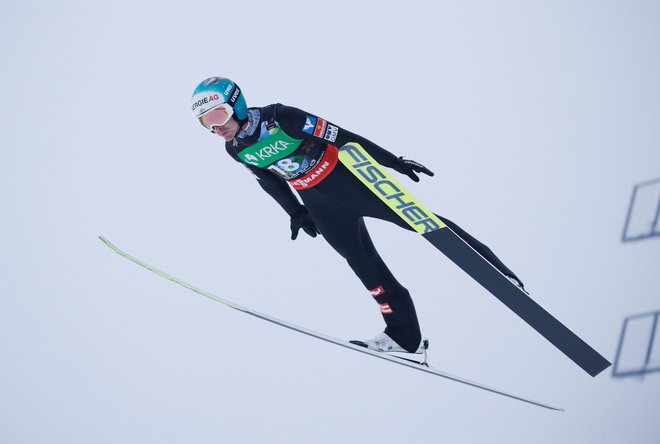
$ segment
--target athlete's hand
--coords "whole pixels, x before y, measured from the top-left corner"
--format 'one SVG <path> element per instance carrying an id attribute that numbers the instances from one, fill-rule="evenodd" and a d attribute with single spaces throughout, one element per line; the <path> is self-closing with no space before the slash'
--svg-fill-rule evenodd
<path id="1" fill-rule="evenodd" d="M 316 237 L 320 232 L 309 214 L 305 207 L 301 205 L 299 209 L 291 217 L 291 239 L 294 240 L 296 239 L 301 228 L 311 237 Z"/>
<path id="2" fill-rule="evenodd" d="M 406 159 L 399 157 L 396 163 L 391 167 L 396 171 L 402 174 L 409 176 L 413 181 L 418 182 L 420 180 L 416 173 L 423 173 L 430 176 L 434 176 L 434 173 L 423 165 L 419 163 L 412 160 Z"/>

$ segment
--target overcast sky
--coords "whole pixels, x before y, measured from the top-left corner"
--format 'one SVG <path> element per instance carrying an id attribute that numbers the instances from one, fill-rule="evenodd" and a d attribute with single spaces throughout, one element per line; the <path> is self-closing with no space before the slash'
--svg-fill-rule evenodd
<path id="1" fill-rule="evenodd" d="M 195 86 L 208 76 L 227 76 L 240 84 L 251 107 L 280 102 L 307 110 L 431 168 L 437 174 L 417 184 L 401 179 L 420 200 L 488 244 L 523 280 L 535 299 L 610 360 L 614 358 L 624 317 L 660 309 L 659 239 L 624 244 L 620 241 L 633 185 L 660 176 L 660 3 L 627 1 L 327 2 L 9 2 L 0 2 L 0 126 L 0 191 L 2 198 L 0 322 L 0 443 L 366 443 L 432 442 L 581 443 L 657 443 L 660 438 L 660 373 L 641 379 L 612 379 L 610 370 L 592 379 L 419 236 L 382 221 L 367 221 L 375 244 L 398 279 L 412 292 L 424 334 L 431 341 L 430 364 L 451 373 L 567 409 L 565 413 L 552 412 L 354 353 L 236 312 L 159 278 L 113 254 L 97 240 L 102 234 L 126 251 L 211 293 L 276 317 L 343 339 L 370 338 L 384 328 L 378 307 L 342 259 L 321 238 L 290 240 L 288 217 L 226 153 L 220 140 L 202 129 L 191 115 L 189 99 Z"/>

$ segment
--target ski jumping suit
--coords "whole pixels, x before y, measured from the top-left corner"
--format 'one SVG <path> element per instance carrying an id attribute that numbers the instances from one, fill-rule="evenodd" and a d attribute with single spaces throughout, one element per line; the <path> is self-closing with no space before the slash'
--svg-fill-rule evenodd
<path id="1" fill-rule="evenodd" d="M 280 104 L 275 104 L 260 108 L 249 108 L 247 121 L 233 140 L 226 142 L 226 150 L 236 160 L 244 164 L 256 177 L 260 185 L 292 217 L 305 208 L 328 243 L 343 257 L 377 302 L 386 324 L 385 333 L 408 351 L 415 351 L 421 342 L 421 333 L 414 305 L 409 293 L 395 278 L 377 252 L 371 240 L 364 222 L 364 217 L 373 217 L 394 223 L 405 229 L 413 230 L 338 161 L 338 148 L 349 142 L 357 142 L 379 163 L 386 167 L 393 167 L 399 160 L 396 156 L 366 139 L 305 111 Z M 488 248 L 445 217 L 437 216 L 453 231 L 507 276 L 516 277 Z M 290 188 L 289 184 L 298 192 L 304 204 L 303 208 Z"/>

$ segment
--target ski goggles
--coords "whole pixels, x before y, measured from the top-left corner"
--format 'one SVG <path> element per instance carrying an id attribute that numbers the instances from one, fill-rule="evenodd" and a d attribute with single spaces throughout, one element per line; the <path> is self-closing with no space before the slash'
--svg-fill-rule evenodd
<path id="1" fill-rule="evenodd" d="M 224 103 L 199 117 L 198 119 L 203 126 L 212 131 L 214 126 L 224 126 L 230 119 L 234 112 L 233 108 L 227 103 Z"/>

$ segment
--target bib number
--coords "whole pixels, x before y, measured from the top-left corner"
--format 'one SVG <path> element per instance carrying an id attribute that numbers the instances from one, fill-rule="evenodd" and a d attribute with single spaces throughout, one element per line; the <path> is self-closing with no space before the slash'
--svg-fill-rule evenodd
<path id="1" fill-rule="evenodd" d="M 286 176 L 290 173 L 298 170 L 301 166 L 299 163 L 287 158 L 278 161 L 268 167 L 269 170 L 272 170 L 281 175 Z"/>

